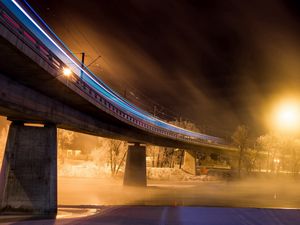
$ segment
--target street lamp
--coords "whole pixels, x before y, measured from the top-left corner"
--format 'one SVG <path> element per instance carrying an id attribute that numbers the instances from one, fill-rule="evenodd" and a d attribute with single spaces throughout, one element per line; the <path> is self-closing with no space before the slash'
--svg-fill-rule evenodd
<path id="1" fill-rule="evenodd" d="M 67 77 L 69 77 L 72 73 L 71 69 L 70 69 L 66 67 L 64 68 L 63 69 L 63 75 Z"/>
<path id="2" fill-rule="evenodd" d="M 284 100 L 279 103 L 275 108 L 273 115 L 273 128 L 274 128 L 278 131 L 285 132 L 283 133 L 296 132 L 300 127 L 300 105 L 299 101 L 293 100 Z"/>

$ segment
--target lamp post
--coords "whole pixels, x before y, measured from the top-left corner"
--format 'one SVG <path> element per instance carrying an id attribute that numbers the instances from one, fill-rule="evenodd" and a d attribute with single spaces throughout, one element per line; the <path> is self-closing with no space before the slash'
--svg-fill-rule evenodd
<path id="1" fill-rule="evenodd" d="M 82 79 L 83 75 L 84 64 L 85 58 L 85 52 L 82 52 L 81 55 L 81 72 L 80 76 Z"/>

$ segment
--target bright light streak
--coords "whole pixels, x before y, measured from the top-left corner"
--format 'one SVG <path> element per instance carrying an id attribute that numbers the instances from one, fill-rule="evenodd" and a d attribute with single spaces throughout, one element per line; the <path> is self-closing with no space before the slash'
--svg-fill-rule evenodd
<path id="1" fill-rule="evenodd" d="M 63 71 L 63 75 L 67 77 L 69 77 L 72 73 L 71 69 L 67 68 L 64 68 Z"/>

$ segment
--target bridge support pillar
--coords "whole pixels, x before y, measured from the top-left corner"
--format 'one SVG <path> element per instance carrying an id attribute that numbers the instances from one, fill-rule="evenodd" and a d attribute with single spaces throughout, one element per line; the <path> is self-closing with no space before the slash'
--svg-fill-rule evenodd
<path id="1" fill-rule="evenodd" d="M 134 143 L 134 145 L 129 145 L 128 148 L 126 163 L 124 179 L 123 184 L 127 186 L 147 186 L 146 169 L 146 147 L 142 146 L 138 143 Z"/>
<path id="2" fill-rule="evenodd" d="M 0 175 L 0 201 L 1 211 L 5 212 L 26 213 L 41 215 L 55 215 L 57 212 L 57 133 L 56 126 L 52 124 L 46 125 L 43 127 L 25 126 L 23 122 L 13 121 L 10 126 L 3 163 Z"/>
<path id="3" fill-rule="evenodd" d="M 196 153 L 195 151 L 191 151 L 185 150 L 184 155 L 184 162 L 182 168 L 185 171 L 193 175 L 196 175 Z"/>

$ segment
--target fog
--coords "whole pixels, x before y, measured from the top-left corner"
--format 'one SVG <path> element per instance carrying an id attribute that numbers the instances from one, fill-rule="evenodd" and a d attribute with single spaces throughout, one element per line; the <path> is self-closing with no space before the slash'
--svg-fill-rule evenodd
<path id="1" fill-rule="evenodd" d="M 58 200 L 60 205 L 81 205 L 85 206 L 90 205 L 152 205 L 175 206 L 205 206 L 238 207 L 269 208 L 300 208 L 300 203 L 299 182 L 291 179 L 280 178 L 266 179 L 260 178 L 229 182 L 219 181 L 193 182 L 155 181 L 148 180 L 148 186 L 144 188 L 122 187 L 123 182 L 109 179 L 73 178 L 59 178 L 59 196 Z"/>

